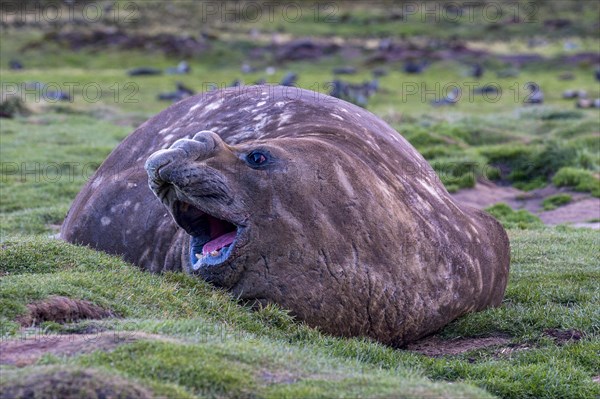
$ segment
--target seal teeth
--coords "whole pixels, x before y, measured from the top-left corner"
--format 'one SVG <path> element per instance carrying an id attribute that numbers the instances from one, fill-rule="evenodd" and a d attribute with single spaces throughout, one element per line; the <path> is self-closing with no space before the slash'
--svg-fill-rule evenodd
<path id="1" fill-rule="evenodd" d="M 215 257 L 219 255 L 220 251 L 221 250 L 214 250 L 209 253 L 204 255 L 196 253 L 195 256 L 198 260 L 202 259 L 208 256 Z"/>

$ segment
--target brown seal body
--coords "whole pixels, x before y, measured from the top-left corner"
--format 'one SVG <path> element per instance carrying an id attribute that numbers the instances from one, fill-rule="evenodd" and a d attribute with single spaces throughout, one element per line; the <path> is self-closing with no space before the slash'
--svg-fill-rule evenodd
<path id="1" fill-rule="evenodd" d="M 277 303 L 302 320 L 329 333 L 345 336 L 367 336 L 397 347 L 435 331 L 465 313 L 499 305 L 506 289 L 509 266 L 509 246 L 507 235 L 498 222 L 484 212 L 456 204 L 425 160 L 407 141 L 383 121 L 363 109 L 324 95 L 291 87 L 253 86 L 211 92 L 180 101 L 143 124 L 116 148 L 77 197 L 61 230 L 62 238 L 121 256 L 149 271 L 184 270 L 230 290 L 237 297 L 260 303 Z"/>

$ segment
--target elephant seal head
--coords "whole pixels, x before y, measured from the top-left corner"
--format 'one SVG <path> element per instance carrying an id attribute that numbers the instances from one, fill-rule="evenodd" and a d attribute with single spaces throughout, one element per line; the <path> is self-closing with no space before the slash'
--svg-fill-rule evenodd
<path id="1" fill-rule="evenodd" d="M 239 168 L 244 159 L 240 151 L 225 144 L 219 136 L 211 132 L 200 132 L 191 139 L 180 139 L 173 144 L 170 149 L 161 150 L 150 156 L 146 163 L 150 188 L 169 210 L 175 222 L 190 236 L 189 261 L 183 265 L 188 273 L 198 273 L 203 277 L 219 285 L 228 287 L 239 279 L 240 270 L 230 266 L 237 257 L 242 256 L 250 241 L 251 208 L 248 194 L 245 185 L 251 185 L 250 179 L 240 178 Z M 250 166 L 258 168 L 265 167 L 268 162 L 262 161 Z M 246 161 L 251 162 L 250 156 Z"/>
<path id="2" fill-rule="evenodd" d="M 337 291 L 337 274 L 362 273 L 362 270 L 347 271 L 335 270 L 343 266 L 356 266 L 361 237 L 370 237 L 383 241 L 385 233 L 374 231 L 373 225 L 383 225 L 390 213 L 377 205 L 370 195 L 360 199 L 361 179 L 373 182 L 377 179 L 373 173 L 332 143 L 308 137 L 281 138 L 228 145 L 216 133 L 202 130 L 191 139 L 179 139 L 168 149 L 160 150 L 150 156 L 145 165 L 151 189 L 167 208 L 175 221 L 189 236 L 189 262 L 183 266 L 187 272 L 198 275 L 216 285 L 233 290 L 238 297 L 263 303 L 276 302 L 310 318 L 315 306 L 322 307 L 328 302 L 337 307 L 346 296 L 362 296 L 351 291 L 368 292 L 365 279 L 356 279 L 355 285 L 345 287 L 346 292 Z M 329 298 L 327 292 L 332 289 L 339 292 Z"/>

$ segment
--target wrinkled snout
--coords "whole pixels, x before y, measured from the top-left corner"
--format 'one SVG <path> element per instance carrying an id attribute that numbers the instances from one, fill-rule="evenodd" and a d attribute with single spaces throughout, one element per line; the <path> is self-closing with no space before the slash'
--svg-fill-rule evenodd
<path id="1" fill-rule="evenodd" d="M 172 172 L 188 165 L 192 162 L 200 161 L 209 158 L 223 146 L 225 145 L 221 138 L 215 133 L 210 131 L 201 131 L 194 136 L 193 139 L 182 139 L 178 140 L 168 149 L 159 150 L 151 155 L 147 160 L 145 164 L 145 168 L 151 181 L 157 183 L 161 182 L 166 183 L 174 183 L 174 177 Z"/>
<path id="2" fill-rule="evenodd" d="M 168 149 L 159 150 L 150 156 L 145 164 L 150 188 L 164 204 L 170 207 L 176 198 L 197 198 L 209 196 L 222 199 L 230 197 L 226 179 L 219 171 L 204 164 L 202 162 L 214 157 L 220 152 L 226 149 L 226 145 L 218 135 L 210 131 L 201 131 L 191 139 L 179 139 Z"/>

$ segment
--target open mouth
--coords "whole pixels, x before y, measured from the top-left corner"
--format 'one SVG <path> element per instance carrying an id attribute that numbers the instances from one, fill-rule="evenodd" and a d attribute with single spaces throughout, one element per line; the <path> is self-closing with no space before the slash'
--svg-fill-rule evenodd
<path id="1" fill-rule="evenodd" d="M 190 260 L 193 270 L 197 270 L 204 266 L 206 267 L 219 265 L 229 258 L 235 246 L 241 228 L 230 222 L 216 217 L 206 213 L 191 204 L 182 201 L 176 200 L 172 207 L 172 213 L 176 223 L 186 231 L 191 236 L 190 247 Z"/>

